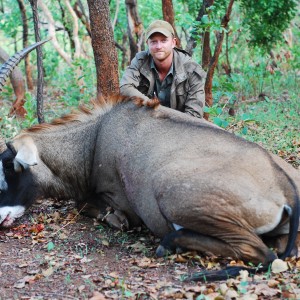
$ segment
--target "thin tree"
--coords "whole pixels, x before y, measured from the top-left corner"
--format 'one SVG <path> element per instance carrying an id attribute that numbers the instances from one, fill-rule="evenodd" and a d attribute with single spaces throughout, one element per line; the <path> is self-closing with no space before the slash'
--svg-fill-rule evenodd
<path id="1" fill-rule="evenodd" d="M 81 21 L 82 23 L 85 27 L 87 31 L 89 36 L 91 37 L 91 30 L 88 16 L 86 15 L 84 7 L 81 1 L 79 0 L 78 0 L 74 3 L 73 8 L 77 16 Z"/>
<path id="2" fill-rule="evenodd" d="M 135 57 L 136 53 L 142 50 L 142 46 L 144 45 L 144 30 L 143 25 L 138 13 L 137 0 L 125 0 L 126 7 L 127 21 L 128 19 L 127 25 L 128 23 L 128 35 L 130 47 L 130 58 L 131 60 Z"/>
<path id="3" fill-rule="evenodd" d="M 181 48 L 181 41 L 177 33 L 175 23 L 174 10 L 172 0 L 162 0 L 162 7 L 163 19 L 171 24 L 174 29 L 175 33 L 176 41 L 176 45 L 177 47 Z"/>
<path id="4" fill-rule="evenodd" d="M 210 62 L 212 57 L 212 53 L 210 43 L 210 32 L 209 30 L 205 30 L 205 31 L 203 34 L 203 38 L 202 57 L 202 66 L 204 70 L 207 70 L 209 67 Z M 214 0 L 204 0 L 199 14 L 198 17 L 201 19 L 204 14 L 209 14 L 208 8 L 214 4 Z"/>
<path id="5" fill-rule="evenodd" d="M 119 11 L 120 5 L 119 0 L 114 1 L 116 2 L 115 5 L 115 13 L 112 23 L 112 28 L 114 32 L 114 30 L 117 22 Z"/>
<path id="6" fill-rule="evenodd" d="M 115 45 L 110 17 L 109 0 L 88 0 L 89 11 L 90 15 L 90 20 L 92 39 L 92 44 L 96 68 L 97 78 L 97 95 L 104 97 L 112 93 L 119 93 L 118 62 L 117 53 Z"/>
<path id="7" fill-rule="evenodd" d="M 202 56 L 202 68 L 207 69 L 211 57 L 210 38 L 210 34 L 209 30 L 207 30 L 203 33 L 202 38 L 203 43 Z M 202 4 L 199 10 L 198 14 L 196 18 L 196 22 L 200 22 L 202 18 L 205 14 L 209 14 L 208 9 L 209 7 L 213 5 L 214 1 L 215 0 L 203 0 Z M 195 27 L 187 43 L 186 49 L 185 50 L 192 55 L 195 47 L 196 47 L 198 36 L 196 28 Z"/>
<path id="8" fill-rule="evenodd" d="M 223 40 L 224 40 L 225 30 L 224 30 L 217 32 L 216 35 L 217 40 L 213 55 L 210 61 L 205 84 L 205 97 L 206 105 L 210 107 L 213 103 L 212 86 L 213 77 L 216 66 L 217 66 L 220 53 L 221 53 Z M 225 29 L 226 29 L 230 20 L 230 16 L 232 11 L 234 0 L 230 0 L 225 14 L 222 19 L 221 23 L 221 27 Z M 205 117 L 208 118 L 208 116 L 206 113 Z"/>
<path id="9" fill-rule="evenodd" d="M 72 52 L 74 53 L 75 51 L 75 43 L 73 37 L 73 32 L 71 27 L 68 21 L 68 17 L 65 12 L 64 6 L 62 5 L 61 0 L 58 0 L 58 4 L 60 8 L 61 16 L 61 20 L 64 28 L 69 38 L 71 51 Z"/>
<path id="10" fill-rule="evenodd" d="M 37 96 L 37 112 L 38 122 L 40 123 L 44 123 L 44 117 L 43 96 L 43 86 L 44 82 L 43 63 L 42 58 L 43 56 L 41 47 L 37 47 L 36 52 L 37 50 L 37 67 L 38 75 Z M 35 39 L 37 43 L 41 40 L 40 36 L 39 27 L 39 20 L 37 8 L 37 0 L 29 0 L 30 3 L 32 8 L 34 24 Z"/>
<path id="11" fill-rule="evenodd" d="M 69 0 L 65 0 L 65 3 L 68 10 L 73 20 L 73 29 L 72 34 L 73 32 L 73 37 L 75 49 L 74 58 L 79 58 L 81 55 L 81 45 L 80 43 L 78 34 L 79 32 L 78 18 L 71 5 Z"/>
<path id="12" fill-rule="evenodd" d="M 42 0 L 40 0 L 38 1 L 39 9 L 40 7 L 44 14 L 44 15 L 48 22 L 48 34 L 54 47 L 58 53 L 70 67 L 72 64 L 72 59 L 70 55 L 66 52 L 62 48 L 59 44 L 57 38 L 56 39 L 55 23 L 54 19 L 49 9 Z M 35 0 L 31 0 L 29 1 L 33 1 Z"/>
<path id="13" fill-rule="evenodd" d="M 26 8 L 23 0 L 17 0 L 19 5 L 20 10 L 22 19 L 23 31 L 23 48 L 26 48 L 28 45 L 28 25 Z M 33 84 L 31 68 L 29 56 L 29 54 L 24 58 L 25 62 L 25 70 L 26 76 L 27 88 L 32 91 L 33 89 Z"/>

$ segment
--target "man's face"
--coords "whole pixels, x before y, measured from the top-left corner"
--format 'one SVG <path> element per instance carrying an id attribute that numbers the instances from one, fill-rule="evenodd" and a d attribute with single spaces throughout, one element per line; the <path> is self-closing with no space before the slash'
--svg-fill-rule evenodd
<path id="1" fill-rule="evenodd" d="M 155 33 L 150 36 L 150 37 L 147 42 L 149 49 L 150 52 L 154 59 L 155 60 L 159 61 L 163 61 L 167 58 L 168 58 L 176 44 L 176 39 L 172 37 L 167 37 L 160 33 Z"/>

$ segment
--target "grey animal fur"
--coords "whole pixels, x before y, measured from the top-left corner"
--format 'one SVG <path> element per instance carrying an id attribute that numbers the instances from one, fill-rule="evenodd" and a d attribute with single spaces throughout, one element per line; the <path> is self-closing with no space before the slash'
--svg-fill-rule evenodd
<path id="1" fill-rule="evenodd" d="M 214 126 L 209 123 L 161 106 L 150 108 L 146 106 L 139 107 L 130 99 L 120 97 L 109 101 L 104 105 L 96 105 L 92 111 L 69 116 L 53 125 L 40 125 L 17 136 L 10 143 L 16 152 L 15 165 L 20 164 L 25 171 L 32 174 L 40 195 L 47 197 L 61 196 L 89 202 L 96 206 L 106 204 L 125 213 L 132 227 L 143 223 L 157 236 L 163 237 L 174 230 L 173 223 L 196 232 L 196 237 L 184 241 L 186 248 L 242 259 L 256 263 L 272 261 L 275 256 L 262 241 L 260 236 L 269 234 L 275 236 L 288 233 L 289 214 L 294 218 L 290 245 L 295 243 L 299 219 L 299 191 L 300 179 L 299 172 L 279 158 L 269 153 L 257 144 L 249 142 Z"/>

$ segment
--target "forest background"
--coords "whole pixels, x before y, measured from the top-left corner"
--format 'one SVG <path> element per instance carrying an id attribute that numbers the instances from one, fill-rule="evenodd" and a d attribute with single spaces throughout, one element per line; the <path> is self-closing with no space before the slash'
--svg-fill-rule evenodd
<path id="1" fill-rule="evenodd" d="M 119 92 L 119 79 L 127 65 L 138 51 L 146 49 L 144 34 L 145 29 L 153 19 L 165 19 L 175 26 L 179 46 L 188 51 L 199 64 L 207 71 L 206 92 L 207 113 L 213 123 L 242 135 L 251 140 L 263 143 L 268 149 L 286 156 L 291 154 L 293 160 L 298 160 L 297 155 L 299 136 L 295 126 L 293 114 L 298 115 L 300 49 L 299 16 L 299 3 L 293 0 L 251 1 L 234 1 L 154 0 L 151 4 L 136 0 L 88 1 L 49 1 L 45 0 L 33 1 L 0 1 L 0 48 L 9 56 L 35 41 L 32 7 L 37 11 L 40 39 L 53 38 L 43 46 L 43 77 L 45 81 L 45 115 L 46 122 L 82 103 L 87 103 L 98 95 Z M 20 64 L 21 74 L 17 76 L 18 83 L 24 86 L 23 91 L 15 100 L 12 89 L 8 84 L 1 96 L 6 104 L 15 101 L 13 109 L 8 105 L 2 105 L 2 122 L 12 125 L 11 130 L 4 130 L 3 135 L 10 138 L 23 127 L 27 127 L 37 122 L 35 89 L 37 80 L 36 53 L 32 53 Z M 23 120 L 11 118 L 9 111 L 22 115 L 27 111 Z M 264 129 L 270 130 L 267 136 L 263 134 Z M 266 109 L 269 113 L 266 118 Z"/>
<path id="2" fill-rule="evenodd" d="M 206 114 L 210 121 L 249 140 L 256 142 L 280 156 L 298 169 L 300 162 L 300 113 L 299 94 L 300 66 L 300 18 L 298 1 L 288 0 L 239 0 L 202 0 L 154 0 L 150 2 L 131 0 L 92 1 L 74 0 L 16 0 L 0 0 L 0 62 L 26 46 L 34 43 L 36 39 L 32 8 L 36 7 L 40 39 L 53 38 L 42 46 L 43 72 L 44 86 L 42 108 L 44 120 L 49 121 L 83 104 L 89 106 L 90 100 L 101 94 L 115 93 L 119 91 L 119 79 L 137 51 L 145 49 L 144 29 L 155 19 L 165 19 L 174 25 L 180 46 L 192 54 L 193 58 L 207 71 L 208 77 L 206 82 L 207 102 Z M 64 300 L 67 294 L 79 299 L 89 298 L 99 284 L 98 279 L 90 280 L 94 285 L 80 282 L 78 267 L 62 269 L 51 267 L 51 258 L 36 258 L 48 253 L 60 253 L 56 259 L 72 257 L 71 252 L 64 253 L 62 249 L 68 242 L 73 252 L 82 254 L 84 245 L 85 257 L 93 253 L 103 251 L 110 245 L 105 258 L 116 271 L 120 266 L 121 257 L 129 249 L 130 255 L 142 246 L 139 258 L 124 258 L 127 264 L 150 269 L 161 264 L 152 260 L 156 240 L 147 233 L 145 237 L 139 236 L 133 240 L 121 233 L 122 242 L 114 241 L 114 237 L 120 238 L 117 233 L 106 232 L 101 226 L 100 238 L 93 240 L 93 246 L 84 241 L 86 236 L 79 241 L 78 235 L 84 236 L 81 229 L 92 225 L 80 219 L 73 230 L 58 229 L 69 238 L 53 240 L 53 245 L 49 243 L 47 228 L 56 225 L 62 226 L 65 212 L 59 211 L 60 217 L 54 212 L 39 214 L 40 207 L 31 213 L 30 221 L 21 220 L 22 230 L 20 234 L 13 231 L 4 232 L 7 244 L 1 244 L 0 253 L 4 259 L 5 247 L 18 250 L 33 247 L 38 253 L 35 258 L 26 258 L 28 267 L 39 262 L 43 270 L 41 277 L 30 278 L 40 287 L 38 293 L 28 287 L 28 277 L 19 283 L 14 272 L 4 272 L 6 265 L 0 270 L 0 282 L 4 292 L 11 297 L 20 295 L 13 289 L 27 288 L 26 295 L 47 295 L 39 299 L 51 299 L 51 284 L 56 285 Z M 0 96 L 0 133 L 9 140 L 21 130 L 39 122 L 37 114 L 37 55 L 34 50 L 18 67 Z M 282 283 L 277 277 L 277 283 L 259 292 L 249 284 L 244 294 L 238 287 L 239 282 L 233 283 L 233 290 L 237 291 L 236 297 L 252 292 L 261 299 L 273 297 L 283 298 L 285 289 L 291 299 L 300 295 L 297 272 L 292 272 L 294 277 L 283 275 Z M 118 283 L 100 283 L 101 289 L 116 299 L 126 298 L 139 299 L 136 293 L 123 280 Z M 187 289 L 186 285 L 181 291 L 182 295 L 193 294 L 191 299 L 209 299 L 222 294 L 221 285 Z M 192 262 L 192 267 L 211 267 L 215 263 L 198 258 Z M 156 269 L 157 274 L 173 273 L 182 267 L 175 266 L 172 272 L 168 263 L 168 270 Z M 160 293 L 150 291 L 151 275 L 148 287 L 144 281 L 144 290 L 147 295 L 154 294 L 153 299 Z M 31 228 L 42 222 L 46 229 L 39 233 Z M 97 256 L 94 260 L 81 274 L 90 274 Z M 51 278 L 54 272 L 58 279 L 51 283 L 41 278 Z M 181 257 L 178 262 L 190 264 L 190 257 Z M 163 300 L 169 297 L 159 288 Z M 110 278 L 114 277 L 107 271 L 100 271 Z M 300 265 L 299 261 L 292 261 L 291 266 Z M 30 228 L 29 235 L 24 233 L 25 228 Z M 44 233 L 43 239 L 38 238 L 40 233 Z M 73 239 L 70 232 L 76 232 Z"/>

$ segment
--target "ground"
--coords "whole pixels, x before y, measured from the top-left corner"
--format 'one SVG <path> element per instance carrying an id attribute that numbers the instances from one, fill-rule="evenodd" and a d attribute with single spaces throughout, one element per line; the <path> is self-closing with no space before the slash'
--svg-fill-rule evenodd
<path id="1" fill-rule="evenodd" d="M 92 219 L 77 213 L 73 201 L 61 202 L 48 199 L 36 203 L 23 217 L 16 221 L 13 228 L 0 228 L 0 299 L 35 299 L 168 299 L 300 299 L 300 279 L 299 274 L 300 260 L 293 258 L 284 264 L 282 272 L 276 270 L 253 276 L 248 276 L 247 272 L 242 272 L 239 277 L 225 281 L 209 283 L 182 281 L 185 275 L 205 269 L 211 269 L 223 267 L 227 264 L 236 262 L 215 257 L 202 257 L 193 252 L 175 255 L 165 258 L 155 258 L 155 251 L 159 240 L 143 227 L 126 233 L 109 228 L 106 224 L 97 222 Z"/>

